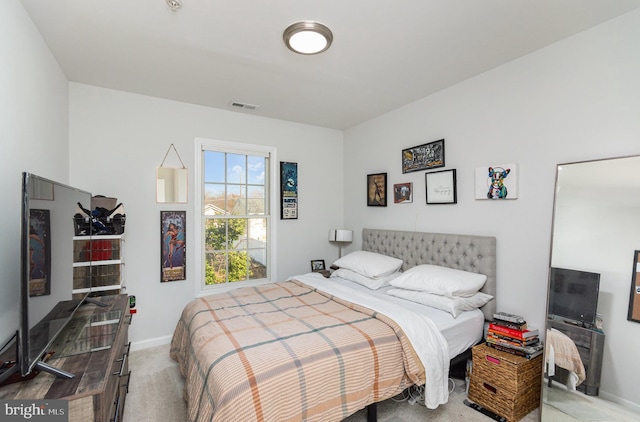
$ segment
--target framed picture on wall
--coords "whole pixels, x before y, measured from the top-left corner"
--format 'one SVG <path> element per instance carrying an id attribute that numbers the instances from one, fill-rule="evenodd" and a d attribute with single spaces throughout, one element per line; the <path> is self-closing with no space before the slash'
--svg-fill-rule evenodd
<path id="1" fill-rule="evenodd" d="M 640 250 L 635 250 L 634 255 L 632 273 L 630 296 L 628 314 L 628 321 L 640 322 L 640 254 Z"/>
<path id="2" fill-rule="evenodd" d="M 297 163 L 289 162 L 280 162 L 281 202 L 281 219 L 285 220 L 298 218 L 298 170 Z"/>
<path id="3" fill-rule="evenodd" d="M 508 163 L 510 164 L 489 165 L 475 168 L 475 199 L 484 200 L 495 200 L 518 199 L 518 167 L 517 163 Z"/>
<path id="4" fill-rule="evenodd" d="M 445 166 L 445 158 L 444 139 L 413 147 L 402 150 L 402 173 L 406 173 L 437 168 Z"/>
<path id="5" fill-rule="evenodd" d="M 393 192 L 394 194 L 394 203 L 413 203 L 413 189 L 411 181 L 408 183 L 394 184 Z"/>
<path id="6" fill-rule="evenodd" d="M 186 211 L 161 211 L 161 282 L 165 282 L 181 280 L 186 280 Z"/>
<path id="7" fill-rule="evenodd" d="M 378 173 L 376 174 L 371 174 L 367 175 L 367 206 L 380 206 L 387 207 L 387 173 Z"/>
<path id="8" fill-rule="evenodd" d="M 426 191 L 426 204 L 453 204 L 457 203 L 456 178 L 456 170 L 454 169 L 426 173 L 425 177 Z"/>

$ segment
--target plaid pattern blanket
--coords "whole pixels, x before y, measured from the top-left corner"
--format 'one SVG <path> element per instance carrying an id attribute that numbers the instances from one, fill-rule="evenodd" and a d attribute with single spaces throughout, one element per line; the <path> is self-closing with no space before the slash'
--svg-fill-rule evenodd
<path id="1" fill-rule="evenodd" d="M 371 310 L 331 296 L 292 279 L 286 282 L 243 288 L 194 300 L 186 306 L 175 330 L 171 346 L 171 357 L 176 360 L 185 379 L 185 395 L 188 405 L 188 415 L 190 421 L 339 421 L 370 404 L 395 396 L 412 384 L 423 384 L 425 371 L 404 333 L 392 320 Z"/>

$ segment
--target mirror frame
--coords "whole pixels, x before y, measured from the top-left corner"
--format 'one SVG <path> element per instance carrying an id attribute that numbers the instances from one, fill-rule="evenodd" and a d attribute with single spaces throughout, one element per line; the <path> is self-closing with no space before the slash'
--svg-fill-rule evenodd
<path id="1" fill-rule="evenodd" d="M 630 293 L 628 314 L 627 318 L 629 321 L 640 322 L 640 250 L 635 250 L 634 256 L 632 272 Z"/>

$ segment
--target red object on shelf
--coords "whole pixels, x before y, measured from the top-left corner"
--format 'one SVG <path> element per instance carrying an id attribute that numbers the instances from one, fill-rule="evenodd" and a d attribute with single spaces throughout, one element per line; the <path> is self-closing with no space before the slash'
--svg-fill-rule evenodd
<path id="1" fill-rule="evenodd" d="M 91 261 L 97 261 L 108 260 L 112 259 L 113 250 L 112 248 L 112 244 L 110 240 L 90 240 L 85 247 L 85 251 L 89 252 L 89 256 Z"/>

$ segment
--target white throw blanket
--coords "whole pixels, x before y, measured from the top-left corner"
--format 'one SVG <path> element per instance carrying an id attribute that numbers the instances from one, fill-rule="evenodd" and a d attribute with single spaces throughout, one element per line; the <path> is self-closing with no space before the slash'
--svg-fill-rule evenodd
<path id="1" fill-rule="evenodd" d="M 421 361 L 426 371 L 425 398 L 426 407 L 434 409 L 448 401 L 448 375 L 449 367 L 448 344 L 431 319 L 416 312 L 406 309 L 377 297 L 364 295 L 341 284 L 326 278 L 317 273 L 308 274 L 291 277 L 317 289 L 340 298 L 379 312 L 394 320 L 403 330 Z"/>

